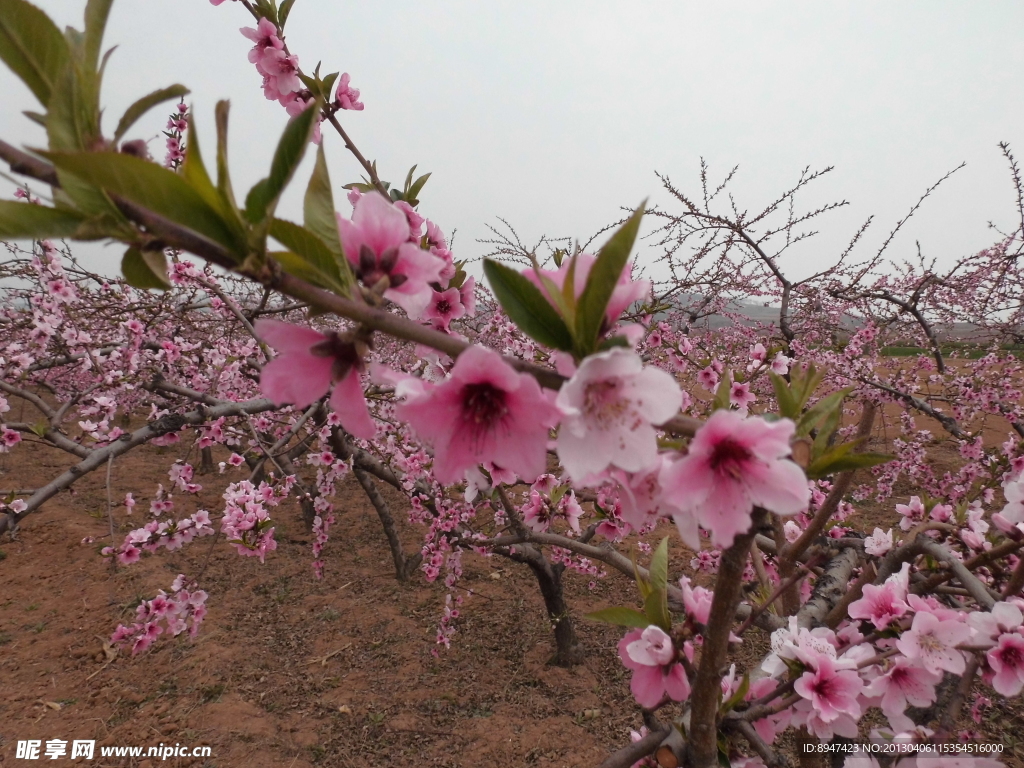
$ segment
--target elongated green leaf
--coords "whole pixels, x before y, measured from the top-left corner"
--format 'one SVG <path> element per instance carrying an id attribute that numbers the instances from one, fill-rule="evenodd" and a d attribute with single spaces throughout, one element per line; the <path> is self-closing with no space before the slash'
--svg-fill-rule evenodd
<path id="1" fill-rule="evenodd" d="M 229 228 L 235 241 L 239 243 L 245 242 L 247 235 L 247 227 L 238 210 L 212 182 L 202 158 L 198 135 L 195 125 L 195 118 L 192 114 L 189 119 L 185 158 L 181 168 L 181 175 L 185 180 L 221 218 Z"/>
<path id="2" fill-rule="evenodd" d="M 562 319 L 533 283 L 512 268 L 490 259 L 484 259 L 484 271 L 493 292 L 507 315 L 524 333 L 545 346 L 569 352 L 573 347 L 573 338 Z"/>
<path id="3" fill-rule="evenodd" d="M 818 428 L 818 433 L 815 437 L 811 449 L 811 455 L 812 461 L 824 454 L 828 449 L 832 437 L 839 425 L 842 414 L 842 408 L 837 408 L 827 415 Z"/>
<path id="4" fill-rule="evenodd" d="M 711 406 L 712 411 L 723 409 L 729 410 L 731 401 L 732 375 L 730 370 L 725 370 L 723 374 Z"/>
<path id="5" fill-rule="evenodd" d="M 270 175 L 251 190 L 246 201 L 246 215 L 254 224 L 273 215 L 278 198 L 291 179 L 307 148 L 320 111 L 321 102 L 319 100 L 290 121 L 286 127 L 278 144 L 271 166 Z"/>
<path id="6" fill-rule="evenodd" d="M 647 628 L 651 623 L 645 614 L 637 610 L 625 607 L 611 607 L 586 614 L 584 618 L 594 621 L 598 621 L 619 626 L 638 628 Z"/>
<path id="7" fill-rule="evenodd" d="M 853 391 L 854 387 L 848 387 L 822 398 L 801 417 L 797 425 L 796 436 L 807 436 L 814 429 L 831 413 L 842 407 L 842 402 L 847 395 Z"/>
<path id="8" fill-rule="evenodd" d="M 347 282 L 340 272 L 334 255 L 317 235 L 312 232 L 294 223 L 279 219 L 273 219 L 270 228 L 270 235 L 280 242 L 291 251 L 305 259 L 309 264 L 327 280 L 327 285 L 322 278 L 318 283 L 335 291 L 347 288 Z"/>
<path id="9" fill-rule="evenodd" d="M 217 188 L 228 205 L 234 210 L 238 210 L 230 179 L 228 164 L 228 122 L 230 106 L 230 101 L 222 100 L 216 104 L 215 114 L 217 134 Z"/>
<path id="10" fill-rule="evenodd" d="M 668 537 L 664 537 L 660 542 L 653 555 L 650 564 L 650 576 L 651 584 L 654 589 L 667 590 L 668 570 Z"/>
<path id="11" fill-rule="evenodd" d="M 245 202 L 245 216 L 252 223 L 258 223 L 264 220 L 267 209 L 266 201 L 268 197 L 266 191 L 269 183 L 268 179 L 264 178 L 254 184 L 247 194 Z"/>
<path id="12" fill-rule="evenodd" d="M 281 31 L 283 31 L 295 1 L 296 0 L 283 0 L 279 9 L 279 26 Z"/>
<path id="13" fill-rule="evenodd" d="M 236 251 L 245 246 L 235 242 L 229 226 L 187 181 L 172 171 L 142 159 L 119 153 L 68 153 L 53 152 L 44 154 L 60 169 L 147 209 Z"/>
<path id="14" fill-rule="evenodd" d="M 418 196 L 423 187 L 431 175 L 431 173 L 427 173 L 416 179 L 409 189 L 408 196 L 410 200 L 410 204 L 414 205 L 419 202 Z"/>
<path id="15" fill-rule="evenodd" d="M 102 41 L 113 0 L 89 0 L 85 11 L 84 64 L 86 69 L 91 72 L 96 72 L 98 68 L 100 51 L 102 47 Z"/>
<path id="16" fill-rule="evenodd" d="M 304 226 L 318 236 L 332 253 L 340 259 L 343 257 L 342 247 L 340 242 L 332 189 L 324 151 L 322 145 L 317 148 L 316 162 L 304 198 Z"/>
<path id="17" fill-rule="evenodd" d="M 26 110 L 22 113 L 31 120 L 44 128 L 46 127 L 46 115 L 41 113 L 29 110 Z"/>
<path id="18" fill-rule="evenodd" d="M 0 201 L 0 240 L 41 239 L 65 237 L 71 237 L 83 221 L 82 216 L 74 212 L 21 202 L 7 201 Z"/>
<path id="19" fill-rule="evenodd" d="M 793 394 L 789 383 L 781 376 L 773 372 L 769 372 L 768 375 L 773 386 L 780 410 L 781 416 L 795 420 L 799 418 L 800 412 Z"/>
<path id="20" fill-rule="evenodd" d="M 0 58 L 28 87 L 44 107 L 48 106 L 52 92 L 69 58 L 68 46 L 61 32 L 44 12 L 24 0 L 0 0 Z"/>
<path id="21" fill-rule="evenodd" d="M 130 247 L 124 254 L 121 266 L 123 275 L 128 284 L 138 289 L 153 289 L 164 290 L 171 286 L 167 277 L 166 263 L 162 252 L 148 252 L 144 254 L 134 247 Z M 162 271 L 160 266 L 162 261 Z"/>
<path id="22" fill-rule="evenodd" d="M 667 590 L 656 588 L 652 586 L 652 590 L 644 602 L 645 612 L 650 623 L 660 627 L 666 632 L 670 632 L 672 627 L 671 616 L 668 609 L 667 598 Z"/>
<path id="23" fill-rule="evenodd" d="M 190 92 L 184 85 L 176 84 L 155 91 L 137 100 L 127 109 L 116 127 L 113 137 L 114 143 L 118 143 L 135 122 L 153 107 L 169 100 L 182 97 Z"/>
<path id="24" fill-rule="evenodd" d="M 579 354 L 588 354 L 595 348 L 609 301 L 631 253 L 645 208 L 643 202 L 634 213 L 612 236 L 599 252 L 578 302 L 575 326 Z"/>
<path id="25" fill-rule="evenodd" d="M 308 260 L 304 257 L 289 251 L 275 251 L 267 253 L 277 261 L 285 272 L 306 281 L 335 292 L 343 293 L 334 279 L 320 271 Z"/>
<path id="26" fill-rule="evenodd" d="M 890 455 L 870 452 L 856 453 L 849 453 L 845 455 L 835 456 L 831 452 L 812 462 L 806 473 L 809 479 L 819 479 L 835 473 L 854 469 L 867 468 L 892 461 L 894 457 Z"/>

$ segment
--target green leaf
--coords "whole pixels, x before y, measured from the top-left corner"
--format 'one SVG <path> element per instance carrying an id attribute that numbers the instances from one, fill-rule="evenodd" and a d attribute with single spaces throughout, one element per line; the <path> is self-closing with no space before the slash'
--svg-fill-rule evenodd
<path id="1" fill-rule="evenodd" d="M 893 456 L 885 454 L 869 452 L 857 453 L 848 453 L 836 456 L 834 450 L 812 462 L 806 473 L 808 479 L 819 479 L 840 472 L 870 467 L 886 463 L 893 460 Z"/>
<path id="2" fill-rule="evenodd" d="M 651 584 L 654 589 L 667 590 L 668 570 L 668 547 L 669 537 L 664 537 L 660 542 L 651 559 L 649 572 Z"/>
<path id="3" fill-rule="evenodd" d="M 282 33 L 285 26 L 295 1 L 296 0 L 283 0 L 279 9 L 278 15 L 279 19 L 279 28 Z"/>
<path id="4" fill-rule="evenodd" d="M 575 324 L 578 352 L 582 357 L 593 351 L 603 324 L 608 303 L 625 266 L 636 238 L 645 207 L 643 202 L 630 218 L 618 229 L 601 249 L 594 264 L 589 273 L 585 287 L 579 298 Z"/>
<path id="5" fill-rule="evenodd" d="M 189 119 L 185 158 L 180 170 L 181 176 L 203 199 L 231 229 L 234 241 L 240 243 L 245 242 L 247 235 L 247 228 L 236 206 L 212 182 L 202 158 L 194 114 Z"/>
<path id="6" fill-rule="evenodd" d="M 237 211 L 237 205 L 231 184 L 228 166 L 228 150 L 227 146 L 228 134 L 228 122 L 230 103 L 224 99 L 216 104 L 215 115 L 218 142 L 217 147 L 217 187 L 223 198 L 233 210 Z"/>
<path id="7" fill-rule="evenodd" d="M 0 201 L 0 240 L 35 240 L 51 238 L 69 237 L 73 235 L 83 221 L 83 217 L 75 212 L 22 202 L 8 201 Z"/>
<path id="8" fill-rule="evenodd" d="M 415 205 L 419 203 L 418 196 L 423 187 L 431 175 L 431 173 L 427 173 L 417 178 L 408 191 L 408 197 L 411 205 Z"/>
<path id="9" fill-rule="evenodd" d="M 41 113 L 29 110 L 24 110 L 23 114 L 32 121 L 45 128 L 46 126 L 46 115 Z"/>
<path id="10" fill-rule="evenodd" d="M 823 454 L 828 450 L 830 440 L 838 427 L 842 416 L 842 408 L 837 408 L 828 414 L 818 428 L 818 434 L 816 435 L 812 444 L 811 453 L 812 461 Z"/>
<path id="11" fill-rule="evenodd" d="M 671 631 L 672 625 L 671 616 L 668 610 L 667 597 L 667 591 L 664 589 L 660 589 L 652 587 L 652 591 L 646 598 L 644 602 L 645 611 L 650 623 L 660 627 L 667 633 Z"/>
<path id="12" fill-rule="evenodd" d="M 256 185 L 247 197 L 246 204 L 246 213 L 251 222 L 256 223 L 272 216 L 280 195 L 289 182 L 306 151 L 321 107 L 321 101 L 316 102 L 289 122 L 284 131 L 276 149 L 268 178 Z"/>
<path id="13" fill-rule="evenodd" d="M 645 614 L 633 609 L 625 607 L 611 607 L 586 614 L 584 618 L 594 621 L 598 621 L 615 625 L 636 628 L 647 628 L 651 623 Z"/>
<path id="14" fill-rule="evenodd" d="M 0 58 L 26 85 L 44 107 L 49 105 L 51 94 L 69 58 L 68 46 L 61 32 L 44 12 L 24 0 L 0 0 Z"/>
<path id="15" fill-rule="evenodd" d="M 317 269 L 312 263 L 302 256 L 289 251 L 275 251 L 267 253 L 277 261 L 285 272 L 306 281 L 337 292 L 339 289 L 329 276 Z"/>
<path id="16" fill-rule="evenodd" d="M 573 347 L 573 338 L 562 319 L 536 286 L 521 274 L 508 266 L 489 259 L 484 260 L 484 271 L 493 292 L 507 315 L 524 333 L 545 346 L 569 352 Z"/>
<path id="17" fill-rule="evenodd" d="M 723 374 L 712 403 L 711 410 L 714 411 L 722 409 L 729 410 L 731 399 L 732 376 L 731 371 L 726 370 Z"/>
<path id="18" fill-rule="evenodd" d="M 135 288 L 164 290 L 171 286 L 167 276 L 167 270 L 165 258 L 162 252 L 150 252 L 143 253 L 134 247 L 130 247 L 123 256 L 121 267 L 123 276 L 128 284 Z"/>
<path id="19" fill-rule="evenodd" d="M 102 47 L 102 41 L 113 0 L 89 0 L 85 10 L 84 65 L 87 71 L 91 73 L 96 72 L 98 68 L 100 51 Z"/>
<path id="20" fill-rule="evenodd" d="M 190 92 L 184 85 L 176 84 L 165 88 L 157 90 L 137 100 L 127 109 L 116 127 L 113 137 L 114 144 L 118 143 L 135 122 L 154 106 L 169 100 L 182 97 Z"/>
<path id="21" fill-rule="evenodd" d="M 236 243 L 229 226 L 221 217 L 185 179 L 168 169 L 136 157 L 118 153 L 72 153 L 50 152 L 45 154 L 58 168 L 196 232 L 232 250 L 239 251 L 240 244 Z"/>
<path id="22" fill-rule="evenodd" d="M 315 234 L 340 261 L 344 258 L 340 241 L 331 184 L 323 146 L 317 148 L 316 162 L 304 198 L 304 226 Z"/>
<path id="23" fill-rule="evenodd" d="M 796 436 L 807 436 L 830 414 L 842 408 L 842 403 L 846 396 L 856 388 L 848 387 L 822 398 L 803 415 L 797 424 Z"/>
<path id="24" fill-rule="evenodd" d="M 292 222 L 274 218 L 271 223 L 270 235 L 280 242 L 291 251 L 306 260 L 312 269 L 322 276 L 316 283 L 335 292 L 345 292 L 347 286 L 338 268 L 338 264 L 334 255 L 316 234 Z"/>
<path id="25" fill-rule="evenodd" d="M 797 404 L 789 383 L 781 376 L 773 372 L 769 372 L 769 377 L 775 391 L 776 398 L 779 404 L 781 416 L 795 420 L 800 416 L 800 410 Z"/>
<path id="26" fill-rule="evenodd" d="M 269 179 L 265 178 L 254 184 L 247 194 L 245 204 L 245 216 L 252 223 L 257 223 L 264 220 L 267 206 L 266 203 L 267 195 L 266 190 L 269 183 Z"/>

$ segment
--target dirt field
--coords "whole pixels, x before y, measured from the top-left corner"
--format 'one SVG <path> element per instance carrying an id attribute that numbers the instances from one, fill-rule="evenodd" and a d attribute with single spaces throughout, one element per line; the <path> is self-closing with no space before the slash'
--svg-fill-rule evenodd
<path id="1" fill-rule="evenodd" d="M 165 764 L 229 768 L 428 765 L 447 766 L 508 765 L 595 766 L 641 722 L 628 690 L 628 675 L 613 653 L 621 630 L 584 621 L 581 614 L 609 604 L 635 604 L 633 586 L 613 573 L 590 592 L 585 576 L 567 575 L 567 595 L 589 655 L 583 665 L 568 671 L 546 665 L 553 648 L 539 592 L 528 569 L 503 560 L 466 556 L 462 614 L 452 650 L 431 654 L 444 591 L 416 576 L 410 585 L 398 585 L 378 519 L 354 483 L 343 488 L 323 582 L 313 580 L 309 544 L 294 503 L 276 508 L 278 549 L 264 564 L 238 556 L 221 542 L 211 553 L 202 578 L 210 610 L 197 640 L 161 638 L 143 656 L 107 658 L 102 646 L 119 621 L 129 621 L 137 602 L 167 588 L 178 573 L 199 574 L 209 554 L 208 538 L 115 571 L 96 552 L 110 540 L 104 473 L 93 473 L 25 522 L 16 541 L 0 541 L 0 763 L 26 765 L 14 757 L 18 739 L 90 739 L 112 746 L 210 745 L 210 759 L 169 758 Z M 147 519 L 148 502 L 179 449 L 148 447 L 113 464 L 112 497 L 118 501 L 130 490 L 141 501 L 131 519 L 115 508 L 118 536 Z M 63 453 L 25 444 L 0 462 L 0 488 L 32 488 L 70 464 Z M 1000 740 L 1011 751 L 1006 765 L 1024 765 L 1021 708 L 995 707 L 985 725 L 986 740 Z M 224 485 L 240 476 L 205 475 L 199 500 L 176 497 L 178 517 L 205 506 L 218 519 Z M 154 767 L 158 759 L 98 757 L 91 764 Z M 690 557 L 674 542 L 672 572 L 681 573 Z M 764 637 L 750 637 L 745 654 L 763 648 Z M 406 525 L 406 548 L 416 546 L 416 533 Z M 91 535 L 96 544 L 78 543 Z"/>

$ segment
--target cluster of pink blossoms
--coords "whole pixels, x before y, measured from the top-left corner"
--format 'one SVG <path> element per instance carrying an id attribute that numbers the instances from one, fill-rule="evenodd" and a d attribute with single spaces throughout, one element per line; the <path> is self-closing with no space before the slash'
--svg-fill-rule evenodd
<path id="1" fill-rule="evenodd" d="M 267 553 L 277 548 L 272 520 L 264 505 L 276 506 L 289 493 L 294 476 L 289 476 L 280 492 L 266 482 L 261 482 L 258 488 L 247 480 L 230 484 L 223 494 L 226 505 L 221 524 L 222 531 L 240 555 L 258 557 L 263 563 Z"/>
<path id="2" fill-rule="evenodd" d="M 195 582 L 187 583 L 185 575 L 179 575 L 172 584 L 170 595 L 161 589 L 153 599 L 142 602 L 136 609 L 135 621 L 131 626 L 119 625 L 111 637 L 111 644 L 116 646 L 131 645 L 132 655 L 138 654 L 150 646 L 158 636 L 166 631 L 173 636 L 177 636 L 187 629 L 192 637 L 196 635 L 207 611 L 205 604 L 208 596 L 206 592 L 196 588 Z"/>
<path id="3" fill-rule="evenodd" d="M 657 448 L 657 426 L 675 416 L 684 401 L 680 387 L 669 373 L 644 365 L 635 351 L 619 346 L 590 356 L 576 366 L 562 355 L 559 369 L 571 377 L 552 400 L 530 375 L 518 372 L 495 351 L 474 345 L 461 354 L 440 382 L 419 378 L 375 364 L 371 372 L 378 383 L 394 386 L 399 401 L 394 413 L 433 449 L 433 476 L 441 483 L 457 482 L 489 465 L 531 483 L 545 471 L 549 431 L 558 426 L 556 450 L 569 479 L 597 486 L 609 479 L 630 488 L 640 516 L 657 509 L 673 516 L 688 544 L 699 549 L 698 526 L 710 531 L 714 545 L 723 547 L 749 528 L 755 504 L 786 516 L 806 510 L 810 493 L 801 469 L 787 459 L 795 426 L 786 420 L 771 423 L 733 411 L 717 411 L 693 440 L 686 456 L 666 459 Z M 339 232 L 344 252 L 360 280 L 401 306 L 413 318 L 425 317 L 445 330 L 455 301 L 465 304 L 467 297 L 451 289 L 437 290 L 451 265 L 428 221 L 429 252 L 418 239 L 423 219 L 408 206 L 394 205 L 376 193 L 352 196 L 355 208 L 352 221 L 339 217 Z M 362 349 L 343 335 L 328 334 L 264 319 L 256 329 L 281 355 L 264 368 L 261 386 L 267 398 L 304 407 L 323 395 L 335 382 L 331 403 L 346 429 L 358 437 L 371 438 L 376 432 L 361 389 Z M 626 269 L 612 294 L 604 321 L 609 332 L 629 304 L 649 294 L 649 282 L 631 280 Z M 583 253 L 577 257 L 575 292 L 581 294 L 594 258 Z M 559 286 L 567 279 L 569 265 L 543 275 Z M 523 273 L 547 289 L 531 269 Z"/>
<path id="4" fill-rule="evenodd" d="M 268 100 L 279 102 L 293 118 L 314 103 L 314 98 L 305 88 L 299 76 L 300 71 L 298 56 L 289 53 L 277 27 L 268 18 L 260 18 L 255 28 L 241 28 L 241 33 L 255 44 L 248 54 L 248 60 L 253 64 L 263 79 L 263 92 Z M 329 108 L 361 111 L 365 107 L 359 100 L 359 90 L 351 87 L 349 74 L 343 73 L 338 81 L 334 100 Z M 321 117 L 314 131 L 313 141 L 320 144 L 320 125 Z"/>
<path id="5" fill-rule="evenodd" d="M 195 538 L 210 535 L 215 532 L 206 510 L 200 510 L 189 517 L 179 520 L 151 520 L 142 527 L 129 532 L 118 548 L 106 547 L 101 550 L 101 554 L 106 557 L 116 557 L 119 563 L 126 565 L 136 562 L 140 559 L 142 551 L 153 553 L 162 548 L 174 550 L 190 543 Z"/>

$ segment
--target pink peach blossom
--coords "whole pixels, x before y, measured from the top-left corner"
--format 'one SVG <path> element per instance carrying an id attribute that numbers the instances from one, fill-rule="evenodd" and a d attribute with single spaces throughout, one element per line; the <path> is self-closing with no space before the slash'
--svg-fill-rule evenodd
<path id="1" fill-rule="evenodd" d="M 556 404 L 564 415 L 557 442 L 558 455 L 568 474 L 579 481 L 614 466 L 629 472 L 638 472 L 652 466 L 658 459 L 655 425 L 663 423 L 676 414 L 681 402 L 681 390 L 670 374 L 653 367 L 645 368 L 637 353 L 618 347 L 587 357 L 572 377 L 559 391 Z"/>
<path id="2" fill-rule="evenodd" d="M 666 694 L 674 701 L 684 701 L 690 696 L 690 685 L 682 663 L 672 663 L 675 656 L 670 639 L 659 627 L 651 626 L 644 630 L 637 629 L 625 635 L 618 644 L 619 657 L 623 664 L 633 672 L 630 688 L 636 700 L 642 707 L 654 708 Z"/>
<path id="3" fill-rule="evenodd" d="M 364 194 L 356 201 L 352 220 L 337 216 L 341 243 L 346 256 L 365 285 L 372 287 L 385 278 L 389 279 L 383 296 L 402 307 L 412 319 L 419 319 L 429 303 L 433 292 L 430 284 L 439 280 L 444 261 L 410 242 L 409 222 L 405 214 L 376 192 Z"/>
<path id="4" fill-rule="evenodd" d="M 917 660 L 930 672 L 937 673 L 944 670 L 957 675 L 961 674 L 965 668 L 964 654 L 954 647 L 967 640 L 971 634 L 971 630 L 967 625 L 954 620 L 941 620 L 931 613 L 920 611 L 915 616 L 910 630 L 904 633 L 896 642 L 897 647 L 908 659 Z"/>
<path id="5" fill-rule="evenodd" d="M 260 381 L 262 392 L 270 399 L 278 403 L 290 403 L 299 408 L 306 407 L 321 397 L 335 384 L 330 403 L 346 430 L 363 439 L 370 439 L 375 433 L 376 429 L 368 411 L 359 375 L 363 365 L 353 343 L 344 341 L 337 334 L 325 335 L 308 328 L 273 320 L 261 319 L 255 325 L 257 333 L 281 353 L 263 367 Z"/>
<path id="6" fill-rule="evenodd" d="M 1008 697 L 1018 695 L 1024 687 L 1024 636 L 1018 633 L 1007 633 L 1000 636 L 996 646 L 986 654 L 986 658 L 994 673 L 991 684 L 998 693 Z"/>
<path id="7" fill-rule="evenodd" d="M 790 453 L 789 441 L 795 430 L 793 422 L 786 420 L 770 422 L 760 418 L 745 418 L 736 412 L 717 410 L 691 440 L 688 454 L 662 471 L 661 484 L 664 490 L 663 501 L 676 510 L 673 516 L 686 543 L 693 548 L 700 547 L 695 531 L 698 524 L 711 532 L 712 542 L 719 547 L 730 547 L 736 535 L 750 529 L 752 508 L 757 505 L 781 515 L 793 515 L 807 508 L 811 494 L 803 470 L 786 458 Z"/>
<path id="8" fill-rule="evenodd" d="M 835 661 L 826 656 L 820 656 L 815 670 L 806 672 L 795 682 L 794 689 L 797 694 L 809 701 L 818 718 L 827 723 L 832 721 L 845 714 L 856 720 L 860 718 L 862 711 L 858 696 L 862 691 L 864 684 L 856 671 L 839 668 Z"/>
<path id="9" fill-rule="evenodd" d="M 494 351 L 473 345 L 458 357 L 448 379 L 437 385 L 424 385 L 420 393 L 411 393 L 407 401 L 396 408 L 397 416 L 407 421 L 420 438 L 432 444 L 434 449 L 434 474 L 440 482 L 455 482 L 461 479 L 466 469 L 490 461 L 514 471 L 525 481 L 531 482 L 544 471 L 549 428 L 557 423 L 558 411 L 548 400 L 533 377 L 516 372 Z"/>

